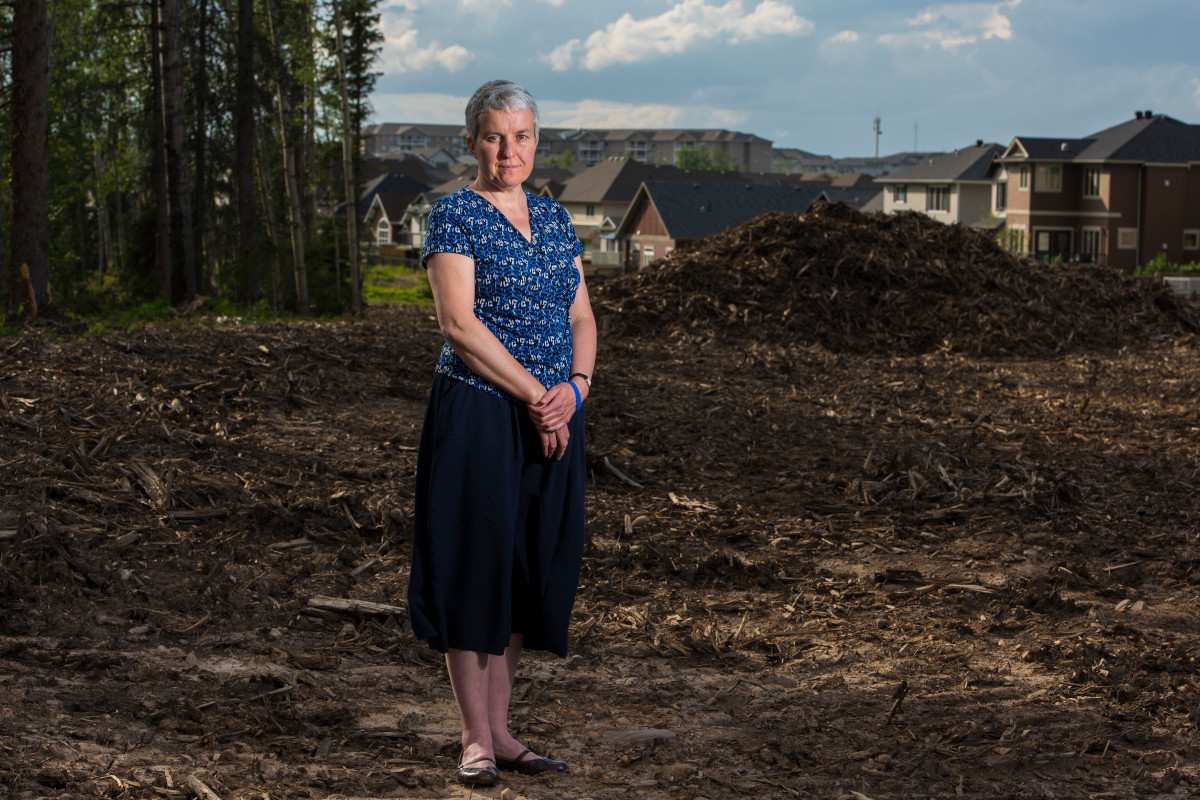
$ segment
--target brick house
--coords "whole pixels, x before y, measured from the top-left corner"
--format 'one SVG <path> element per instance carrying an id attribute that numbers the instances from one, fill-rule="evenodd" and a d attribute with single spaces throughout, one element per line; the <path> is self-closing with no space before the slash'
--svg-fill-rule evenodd
<path id="1" fill-rule="evenodd" d="M 1083 138 L 1015 137 L 1001 156 L 996 190 L 1003 204 L 1009 244 L 1015 251 L 1045 259 L 1074 259 L 1131 270 L 1160 254 L 1175 263 L 1200 261 L 1200 127 L 1163 115 L 1139 111 L 1129 120 Z"/>
<path id="2" fill-rule="evenodd" d="M 636 269 L 676 250 L 689 247 L 697 240 L 739 225 L 770 211 L 804 213 L 830 189 L 825 184 L 756 184 L 727 179 L 702 182 L 674 180 L 649 180 L 642 183 L 615 233 L 623 263 L 630 268 Z"/>

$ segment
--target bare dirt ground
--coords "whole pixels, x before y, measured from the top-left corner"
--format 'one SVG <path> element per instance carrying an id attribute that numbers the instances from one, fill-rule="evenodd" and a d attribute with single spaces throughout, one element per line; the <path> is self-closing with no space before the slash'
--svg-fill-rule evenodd
<path id="1" fill-rule="evenodd" d="M 515 722 L 519 735 L 573 764 L 569 777 L 506 778 L 477 797 L 678 800 L 741 798 L 1169 798 L 1200 796 L 1200 504 L 1197 499 L 1200 350 L 1192 336 L 1161 337 L 1136 348 L 1033 358 L 835 353 L 817 344 L 739 344 L 716 336 L 664 331 L 659 337 L 608 336 L 589 409 L 590 538 L 569 659 L 529 656 L 516 686 Z M 448 781 L 458 751 L 455 714 L 441 664 L 394 614 L 337 613 L 308 606 L 316 595 L 404 605 L 416 442 L 438 336 L 427 310 L 375 310 L 366 321 L 251 325 L 220 321 L 74 340 L 34 334 L 0 343 L 0 798 L 186 798 L 193 776 L 224 800 L 469 797 Z"/>

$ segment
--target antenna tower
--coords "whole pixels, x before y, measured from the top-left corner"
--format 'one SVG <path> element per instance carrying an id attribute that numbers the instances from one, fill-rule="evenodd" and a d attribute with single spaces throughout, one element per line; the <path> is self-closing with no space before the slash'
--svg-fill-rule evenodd
<path id="1" fill-rule="evenodd" d="M 874 119 L 873 127 L 875 138 L 875 158 L 879 158 L 879 144 L 882 131 L 881 124 L 881 117 L 877 115 Z"/>

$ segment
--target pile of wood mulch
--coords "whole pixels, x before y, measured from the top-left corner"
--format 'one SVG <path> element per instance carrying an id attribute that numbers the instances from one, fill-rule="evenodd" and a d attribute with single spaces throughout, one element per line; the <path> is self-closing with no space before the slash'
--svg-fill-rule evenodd
<path id="1" fill-rule="evenodd" d="M 1200 330 L 1200 316 L 1159 284 L 1091 266 L 1042 264 L 1008 254 L 987 232 L 958 225 L 945 225 L 913 211 L 893 215 L 863 214 L 840 204 L 818 206 L 809 215 L 769 214 L 675 252 L 641 272 L 604 284 L 598 294 L 600 307 L 610 316 L 611 331 L 626 335 L 645 335 L 671 328 L 771 342 L 806 341 L 840 352 L 916 354 L 942 349 L 971 354 L 1036 356 L 1085 350 L 1114 349 L 1153 338 Z"/>

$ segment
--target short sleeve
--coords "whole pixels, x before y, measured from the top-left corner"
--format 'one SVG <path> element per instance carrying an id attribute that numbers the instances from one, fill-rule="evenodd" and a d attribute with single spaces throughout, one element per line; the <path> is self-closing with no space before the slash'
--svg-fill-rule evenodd
<path id="1" fill-rule="evenodd" d="M 454 253 L 475 259 L 474 246 L 460 217 L 451 201 L 452 196 L 443 199 L 432 206 L 427 219 L 425 240 L 422 250 L 421 263 L 423 267 L 431 255 L 439 253 Z"/>
<path id="2" fill-rule="evenodd" d="M 564 238 L 568 243 L 572 258 L 578 257 L 582 254 L 584 247 L 577 234 L 577 232 L 568 212 L 562 204 L 556 202 L 558 214 L 562 223 L 564 232 Z"/>

